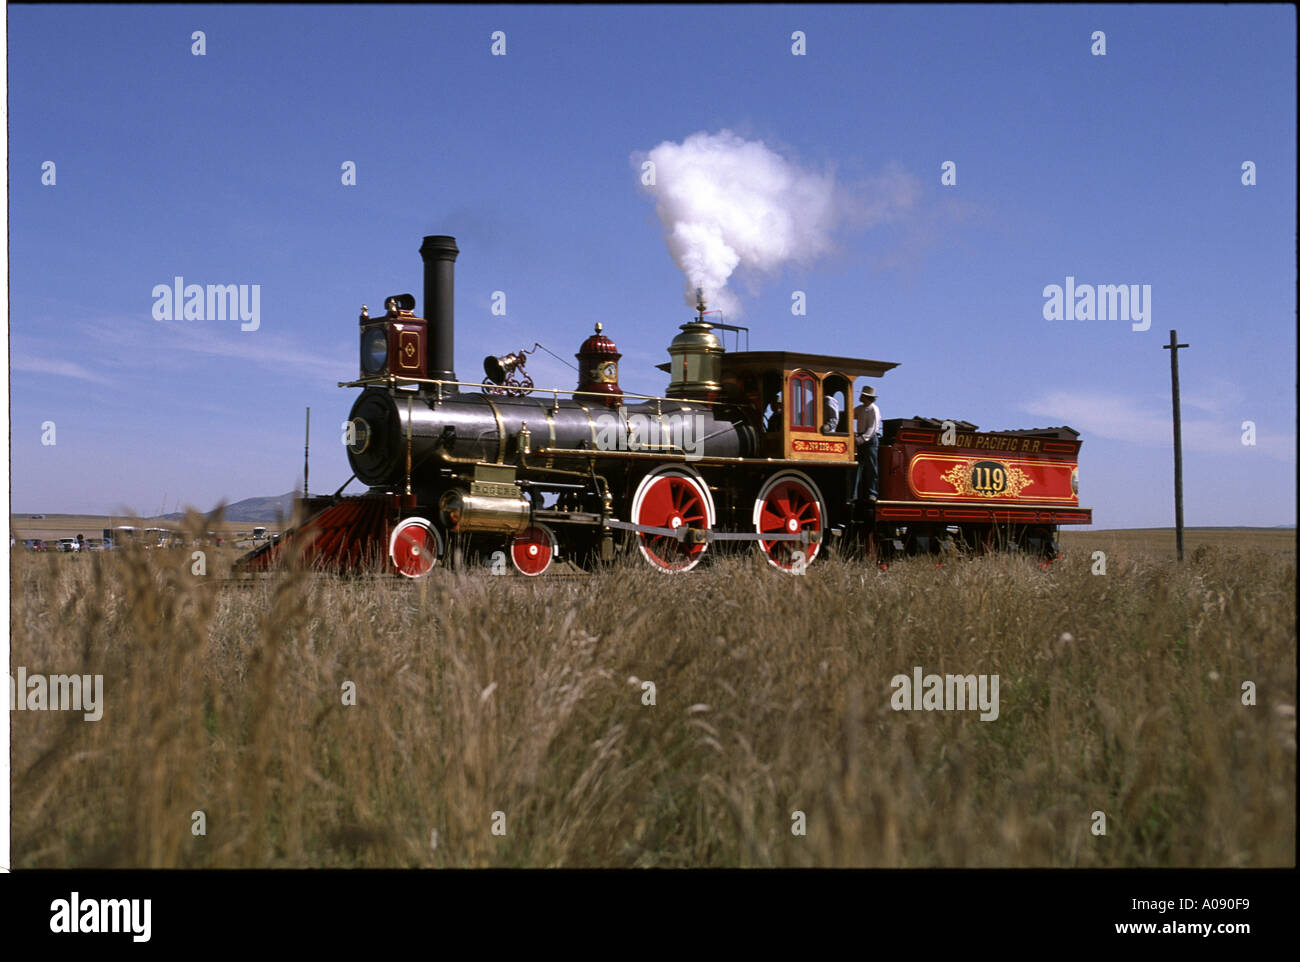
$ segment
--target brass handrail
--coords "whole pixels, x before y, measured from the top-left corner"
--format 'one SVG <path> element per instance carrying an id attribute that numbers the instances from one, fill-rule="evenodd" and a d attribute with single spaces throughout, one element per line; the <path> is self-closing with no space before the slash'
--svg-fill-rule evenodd
<path id="1" fill-rule="evenodd" d="M 600 398 L 623 397 L 661 402 L 665 401 L 689 405 L 693 404 L 721 406 L 735 406 L 741 402 L 712 401 L 689 398 L 677 398 L 622 392 L 618 395 L 613 395 L 607 392 L 587 391 L 546 387 L 515 388 L 528 394 L 535 392 L 557 395 L 562 393 L 575 397 L 580 395 Z M 391 375 L 341 382 L 337 382 L 338 387 L 396 386 L 400 384 L 421 384 L 437 386 L 462 386 L 478 388 L 489 386 L 483 382 L 470 382 L 403 377 Z"/>

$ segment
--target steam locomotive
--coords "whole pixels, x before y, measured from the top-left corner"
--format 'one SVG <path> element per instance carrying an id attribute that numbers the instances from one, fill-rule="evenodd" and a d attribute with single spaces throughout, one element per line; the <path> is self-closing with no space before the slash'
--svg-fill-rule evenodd
<path id="1" fill-rule="evenodd" d="M 245 558 L 247 567 L 266 567 L 289 549 L 316 566 L 348 569 L 377 562 L 411 579 L 456 558 L 506 559 L 523 576 L 541 576 L 558 557 L 586 566 L 609 560 L 625 547 L 662 572 L 688 572 L 717 550 L 755 550 L 780 572 L 799 573 L 831 550 L 858 550 L 884 561 L 898 554 L 937 554 L 957 549 L 1026 551 L 1054 559 L 1059 525 L 1091 523 L 1091 510 L 1078 502 L 1078 433 L 1068 427 L 980 433 L 971 422 L 920 418 L 884 420 L 879 455 L 879 498 L 869 504 L 854 499 L 857 470 L 852 402 L 859 378 L 879 378 L 898 364 L 878 360 L 782 351 L 725 351 L 720 332 L 738 329 L 711 319 L 703 300 L 669 345 L 664 396 L 629 394 L 619 386 L 620 351 L 599 325 L 577 350 L 578 382 L 575 389 L 535 388 L 526 370 L 527 350 L 485 358 L 483 381 L 460 381 L 453 369 L 455 239 L 428 235 L 423 242 L 425 317 L 418 317 L 412 294 L 389 296 L 382 316 L 360 313 L 360 376 L 338 386 L 361 389 L 346 423 L 347 454 L 355 478 L 370 487 L 366 495 L 303 499 L 301 523 L 286 538 Z"/>

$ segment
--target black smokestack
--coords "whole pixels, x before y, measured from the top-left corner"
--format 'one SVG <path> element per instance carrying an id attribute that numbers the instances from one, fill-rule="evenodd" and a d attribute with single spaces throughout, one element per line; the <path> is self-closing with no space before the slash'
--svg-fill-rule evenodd
<path id="1" fill-rule="evenodd" d="M 455 381 L 454 364 L 454 266 L 459 250 L 454 237 L 442 235 L 425 236 L 419 252 L 424 262 L 424 315 L 428 325 L 426 376 L 431 379 Z"/>

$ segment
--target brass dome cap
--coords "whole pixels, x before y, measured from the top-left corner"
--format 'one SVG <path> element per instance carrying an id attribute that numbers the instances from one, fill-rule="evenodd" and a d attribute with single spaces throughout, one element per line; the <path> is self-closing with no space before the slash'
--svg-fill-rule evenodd
<path id="1" fill-rule="evenodd" d="M 669 350 L 671 354 L 675 349 L 692 351 L 723 352 L 723 346 L 720 340 L 714 332 L 711 324 L 696 320 L 681 325 L 681 333 L 675 336 L 670 345 Z"/>

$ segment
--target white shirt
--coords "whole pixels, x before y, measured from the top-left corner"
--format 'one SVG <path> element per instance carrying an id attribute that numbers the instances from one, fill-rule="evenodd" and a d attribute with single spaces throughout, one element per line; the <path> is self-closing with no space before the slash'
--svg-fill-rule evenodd
<path id="1" fill-rule="evenodd" d="M 859 405 L 854 411 L 857 435 L 856 439 L 858 443 L 866 443 L 880 431 L 880 412 L 875 402 L 868 405 Z"/>

